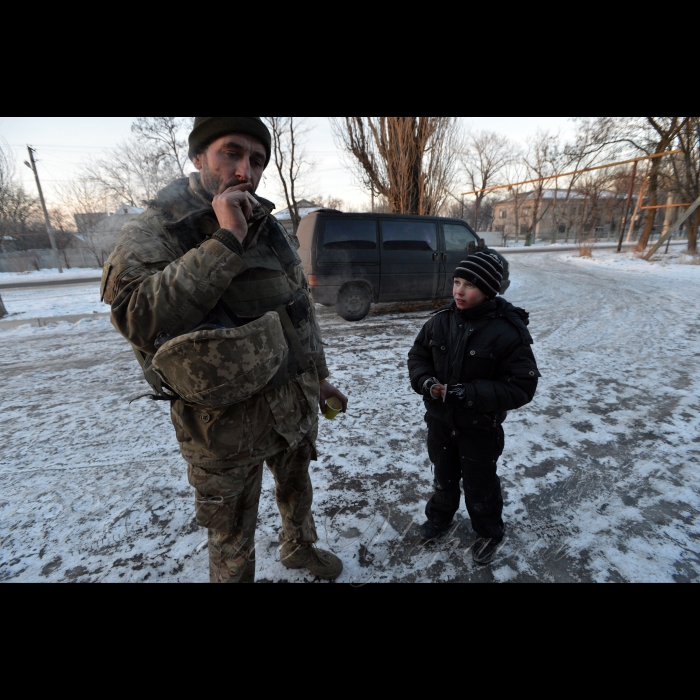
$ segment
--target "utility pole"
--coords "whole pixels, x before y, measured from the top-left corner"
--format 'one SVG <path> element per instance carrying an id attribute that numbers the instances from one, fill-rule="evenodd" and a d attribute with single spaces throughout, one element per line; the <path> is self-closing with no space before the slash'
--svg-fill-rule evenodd
<path id="1" fill-rule="evenodd" d="M 33 171 L 35 178 L 45 219 L 47 230 L 57 267 L 60 274 L 64 273 L 55 241 L 54 230 L 51 224 L 41 185 L 34 155 L 35 152 L 30 145 L 28 147 L 30 162 L 25 164 Z"/>

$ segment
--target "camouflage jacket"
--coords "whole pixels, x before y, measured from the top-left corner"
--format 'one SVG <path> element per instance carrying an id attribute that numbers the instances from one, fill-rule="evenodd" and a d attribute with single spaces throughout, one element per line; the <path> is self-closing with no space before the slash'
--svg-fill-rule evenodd
<path id="1" fill-rule="evenodd" d="M 103 298 L 112 308 L 112 324 L 136 348 L 148 355 L 155 355 L 155 340 L 162 331 L 174 337 L 190 332 L 203 323 L 222 298 L 236 310 L 240 295 L 248 294 L 247 304 L 255 306 L 250 290 L 261 299 L 258 316 L 269 310 L 264 303 L 275 305 L 282 290 L 290 294 L 309 287 L 301 265 L 275 273 L 273 268 L 283 269 L 265 245 L 270 228 L 280 226 L 270 214 L 275 205 L 263 200 L 250 222 L 242 257 L 211 236 L 220 228 L 211 203 L 202 192 L 198 174 L 192 174 L 189 179 L 178 180 L 162 191 L 148 209 L 124 228 L 108 261 L 103 282 Z M 329 376 L 322 345 L 317 343 L 313 357 L 315 368 L 284 386 L 265 389 L 245 402 L 218 411 L 178 401 L 172 404 L 172 419 L 184 459 L 194 466 L 219 469 L 255 463 L 296 446 L 308 435 L 315 439 L 318 417 L 319 381 Z M 315 315 L 311 321 L 320 340 L 320 333 Z M 292 246 L 298 248 L 298 241 L 286 234 Z M 266 292 L 267 287 L 275 287 L 271 293 Z"/>

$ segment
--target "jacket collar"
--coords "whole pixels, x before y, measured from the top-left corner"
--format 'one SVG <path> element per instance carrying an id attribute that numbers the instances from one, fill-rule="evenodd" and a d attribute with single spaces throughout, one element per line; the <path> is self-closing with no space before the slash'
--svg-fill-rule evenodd
<path id="1" fill-rule="evenodd" d="M 452 302 L 451 307 L 454 313 L 459 317 L 465 320 L 477 320 L 489 316 L 493 317 L 498 310 L 498 305 L 496 300 L 491 300 L 475 308 L 464 310 L 459 310 L 456 305 L 456 302 Z"/>

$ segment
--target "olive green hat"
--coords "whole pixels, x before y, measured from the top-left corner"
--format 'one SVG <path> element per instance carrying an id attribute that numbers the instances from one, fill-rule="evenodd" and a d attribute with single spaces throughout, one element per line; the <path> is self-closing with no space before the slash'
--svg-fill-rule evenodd
<path id="1" fill-rule="evenodd" d="M 193 158 L 215 140 L 223 136 L 236 133 L 249 135 L 261 141 L 266 151 L 266 159 L 265 168 L 269 163 L 271 156 L 271 135 L 267 127 L 260 117 L 195 117 L 194 127 L 189 138 L 189 158 Z"/>

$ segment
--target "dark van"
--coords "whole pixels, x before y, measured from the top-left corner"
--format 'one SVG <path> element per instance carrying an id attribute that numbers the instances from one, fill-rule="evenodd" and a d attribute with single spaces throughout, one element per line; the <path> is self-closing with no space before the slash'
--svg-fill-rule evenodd
<path id="1" fill-rule="evenodd" d="M 298 232 L 301 247 L 299 252 L 310 282 L 315 302 L 327 306 L 337 306 L 338 314 L 347 321 L 360 321 L 368 315 L 372 303 L 437 300 L 452 297 L 452 272 L 471 250 L 486 250 L 485 244 L 463 220 L 446 218 L 375 214 L 346 214 L 329 210 L 322 210 L 309 215 L 302 220 Z M 505 293 L 510 285 L 507 262 L 500 256 L 505 263 L 506 273 L 501 293 Z"/>

